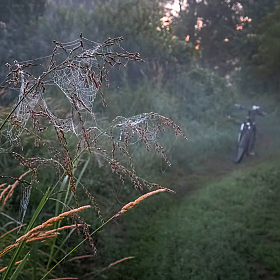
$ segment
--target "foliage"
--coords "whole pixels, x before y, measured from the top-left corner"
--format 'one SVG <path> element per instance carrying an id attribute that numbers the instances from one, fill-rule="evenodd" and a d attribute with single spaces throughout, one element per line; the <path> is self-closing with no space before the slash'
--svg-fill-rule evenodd
<path id="1" fill-rule="evenodd" d="M 154 149 L 161 155 L 169 166 L 170 164 L 164 149 L 159 140 L 159 133 L 167 128 L 173 130 L 177 136 L 184 136 L 182 130 L 171 120 L 156 113 L 145 113 L 126 118 L 119 116 L 104 128 L 92 109 L 98 93 L 105 108 L 107 105 L 102 90 L 109 86 L 108 71 L 115 66 L 125 66 L 129 61 L 144 62 L 138 53 L 131 53 L 125 50 L 119 45 L 124 38 L 118 37 L 113 39 L 109 38 L 102 43 L 93 42 L 80 34 L 80 38 L 71 42 L 65 43 L 54 41 L 54 49 L 46 66 L 42 74 L 37 76 L 32 67 L 38 66 L 33 63 L 16 61 L 12 64 L 7 64 L 9 71 L 6 82 L 19 92 L 16 105 L 1 123 L 0 129 L 1 141 L 0 152 L 8 154 L 16 159 L 19 164 L 30 170 L 18 178 L 3 176 L 16 182 L 6 188 L 6 183 L 1 184 L 1 192 L 2 208 L 6 205 L 7 199 L 11 197 L 16 186 L 21 182 L 23 190 L 20 201 L 20 216 L 18 222 L 22 228 L 28 207 L 32 189 L 37 186 L 38 174 L 42 173 L 44 165 L 54 167 L 57 182 L 48 186 L 47 190 L 42 189 L 43 196 L 22 236 L 5 248 L 1 248 L 0 255 L 5 255 L 15 248 L 15 251 L 5 272 L 3 279 L 7 279 L 20 255 L 29 248 L 25 243 L 57 237 L 59 231 L 67 229 L 81 231 L 86 238 L 61 258 L 49 271 L 49 267 L 61 250 L 55 250 L 56 241 L 51 245 L 46 268 L 42 269 L 44 278 L 60 263 L 86 240 L 96 250 L 91 236 L 111 220 L 130 209 L 146 198 L 159 192 L 168 190 L 145 180 L 137 175 L 132 158 L 131 144 L 140 143 L 149 151 Z M 80 156 L 86 152 L 93 155 L 100 167 L 107 164 L 123 183 L 127 180 L 131 181 L 135 188 L 142 190 L 146 188 L 152 191 L 127 204 L 116 214 L 104 221 L 99 206 L 90 190 L 80 182 L 89 162 L 92 157 L 88 157 L 76 179 L 76 172 L 80 162 Z M 103 223 L 90 234 L 88 224 L 75 212 L 91 207 L 85 206 L 72 210 L 73 200 L 76 207 L 80 205 L 77 189 L 79 184 Z M 55 111 L 51 106 L 55 101 L 50 102 L 48 86 L 57 86 L 63 94 L 65 99 L 62 105 L 69 105 L 59 111 Z M 34 223 L 46 204 L 51 199 L 56 201 L 55 212 L 47 221 L 34 228 Z M 32 135 L 35 147 L 44 151 L 41 157 L 35 152 L 34 156 L 29 155 L 25 157 L 22 151 L 26 148 L 23 141 L 28 135 Z M 69 214 L 74 221 L 73 225 L 61 226 L 61 220 Z M 29 256 L 28 251 L 22 262 L 14 272 L 12 278 L 19 274 Z M 53 144 L 51 139 L 46 138 L 45 131 L 51 131 L 57 137 L 57 143 Z M 28 172 L 32 173 L 31 182 L 22 179 Z M 60 245 L 61 248 L 69 236 L 69 234 Z M 63 178 L 63 182 L 59 190 L 57 187 Z M 55 226 L 55 229 L 49 230 L 49 226 Z M 65 191 L 65 186 L 68 181 L 68 187 Z M 57 118 L 56 114 L 63 114 Z M 64 209 L 70 209 L 67 213 Z"/>
<path id="2" fill-rule="evenodd" d="M 196 175 L 196 185 L 199 189 L 189 195 L 184 196 L 190 186 L 186 183 L 181 188 L 180 197 L 166 197 L 164 201 L 154 198 L 154 202 L 141 209 L 134 215 L 139 215 L 139 223 L 133 223 L 134 213 L 129 213 L 123 221 L 128 229 L 125 239 L 130 240 L 129 244 L 111 244 L 111 250 L 118 248 L 122 255 L 134 252 L 134 259 L 127 263 L 120 264 L 118 270 L 104 272 L 105 276 L 116 279 L 131 279 L 136 277 L 140 279 L 168 279 L 173 278 L 180 279 L 184 277 L 188 279 L 263 279 L 271 277 L 277 279 L 280 274 L 279 265 L 279 244 L 280 229 L 278 221 L 279 217 L 279 190 L 278 186 L 279 168 L 279 155 L 275 155 L 258 165 L 235 172 L 225 178 L 215 179 L 209 183 L 210 178 L 201 173 Z M 146 227 L 148 219 L 150 226 Z M 112 233 L 111 238 L 115 237 Z M 149 213 L 149 217 L 145 215 Z"/>
<path id="3" fill-rule="evenodd" d="M 236 50 L 236 42 L 239 36 L 239 32 L 236 28 L 242 23 L 240 18 L 245 15 L 239 1 L 201 1 L 189 0 L 187 1 L 181 1 L 181 9 L 178 17 L 175 18 L 172 24 L 175 33 L 180 39 L 189 41 L 198 48 L 201 49 L 201 62 L 203 66 L 214 69 L 218 69 L 219 73 L 224 75 L 232 71 L 236 62 L 235 60 L 237 55 Z"/>
<path id="4" fill-rule="evenodd" d="M 258 51 L 253 57 L 256 61 L 258 63 L 259 71 L 266 76 L 273 74 L 278 74 L 279 72 L 280 62 L 278 58 L 280 54 L 279 42 L 280 32 L 280 3 L 279 1 L 275 8 L 273 12 L 266 15 L 262 20 L 259 26 L 258 34 L 257 32 L 256 36 L 256 40 L 258 47 Z"/>
<path id="5" fill-rule="evenodd" d="M 271 46 L 271 39 L 274 40 L 268 36 L 265 37 L 267 26 L 265 26 L 265 17 L 269 18 L 269 14 L 273 12 L 277 1 L 257 0 L 243 3 L 244 12 L 251 21 L 246 24 L 245 28 L 242 29 L 242 35 L 239 40 L 239 46 L 237 50 L 239 54 L 240 60 L 239 67 L 234 74 L 232 79 L 239 88 L 239 89 L 250 96 L 257 94 L 267 94 L 265 93 L 273 94 L 278 91 L 277 84 L 278 82 L 277 73 L 270 72 L 271 76 L 264 73 L 271 70 L 267 69 L 260 70 L 263 68 L 261 60 L 262 55 L 266 52 L 265 54 L 268 60 L 276 60 L 274 52 L 263 48 L 266 44 Z M 274 24 L 272 19 L 269 24 Z M 278 23 L 276 19 L 275 24 Z"/>

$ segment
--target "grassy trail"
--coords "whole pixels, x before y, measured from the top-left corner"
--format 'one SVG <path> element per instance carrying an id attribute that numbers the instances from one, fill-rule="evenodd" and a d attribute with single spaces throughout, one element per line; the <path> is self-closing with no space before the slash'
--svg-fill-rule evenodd
<path id="1" fill-rule="evenodd" d="M 136 210 L 129 213 L 123 218 L 127 230 L 124 234 L 125 238 L 119 246 L 115 243 L 114 248 L 121 252 L 121 257 L 134 256 L 134 259 L 122 264 L 116 269 L 109 272 L 111 279 L 208 279 L 237 279 L 241 280 L 254 279 L 280 279 L 280 163 L 280 155 L 276 153 L 262 157 L 248 160 L 246 164 L 237 166 L 233 169 L 229 166 L 222 165 L 229 171 L 213 174 L 211 168 L 212 164 L 205 163 L 204 168 L 196 179 L 196 190 L 183 192 L 181 185 L 179 195 L 172 196 L 164 195 L 152 198 L 148 201 L 144 201 Z M 210 178 L 205 175 L 212 174 Z"/>
<path id="2" fill-rule="evenodd" d="M 175 173 L 166 183 L 178 193 L 174 195 L 163 194 L 156 197 L 152 197 L 122 217 L 120 221 L 121 230 L 117 232 L 118 237 L 112 236 L 112 242 L 108 249 L 112 256 L 121 258 L 131 256 L 135 258 L 122 263 L 97 278 L 133 280 L 166 280 L 204 280 L 255 280 L 266 279 L 271 280 L 280 279 L 280 153 L 279 132 L 270 131 L 259 135 L 256 149 L 261 152 L 255 157 L 246 157 L 242 163 L 237 165 L 232 162 L 228 156 L 219 156 L 202 162 L 195 172 L 188 174 L 177 168 Z M 110 228 L 115 231 L 116 223 Z"/>

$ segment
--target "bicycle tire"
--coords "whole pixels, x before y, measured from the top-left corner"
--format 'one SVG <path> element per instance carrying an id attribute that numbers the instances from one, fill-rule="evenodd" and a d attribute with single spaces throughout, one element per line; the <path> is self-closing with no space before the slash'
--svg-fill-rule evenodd
<path id="1" fill-rule="evenodd" d="M 250 155 L 251 152 L 254 152 L 254 148 L 255 136 L 256 138 L 255 133 L 255 131 L 251 130 L 250 131 L 250 135 L 248 144 L 247 155 Z"/>
<path id="2" fill-rule="evenodd" d="M 243 158 L 245 154 L 248 150 L 249 140 L 250 140 L 249 133 L 248 129 L 241 137 L 240 142 L 239 140 L 238 145 L 235 159 L 235 163 L 240 163 Z"/>

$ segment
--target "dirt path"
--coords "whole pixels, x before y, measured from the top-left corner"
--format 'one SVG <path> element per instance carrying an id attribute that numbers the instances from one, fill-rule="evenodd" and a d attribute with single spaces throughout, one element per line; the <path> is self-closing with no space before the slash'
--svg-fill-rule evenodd
<path id="1" fill-rule="evenodd" d="M 184 195 L 188 195 L 193 191 L 212 181 L 215 181 L 222 177 L 226 176 L 235 171 L 241 169 L 248 168 L 268 159 L 271 156 L 273 156 L 280 151 L 280 137 L 278 132 L 276 133 L 270 129 L 265 132 L 259 133 L 256 144 L 256 156 L 245 156 L 241 163 L 237 164 L 233 162 L 234 154 L 235 150 L 233 147 L 232 152 L 222 155 L 213 157 L 200 162 L 194 172 L 188 174 L 182 170 L 177 170 L 176 179 L 176 183 L 173 189 L 174 189 L 179 196 Z"/>

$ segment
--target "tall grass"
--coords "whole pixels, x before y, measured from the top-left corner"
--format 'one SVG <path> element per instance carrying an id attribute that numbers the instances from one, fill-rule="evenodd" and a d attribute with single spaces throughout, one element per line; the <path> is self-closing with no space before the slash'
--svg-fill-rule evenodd
<path id="1" fill-rule="evenodd" d="M 143 145 L 146 150 L 154 150 L 161 155 L 166 164 L 170 164 L 165 151 L 157 136 L 166 128 L 174 131 L 176 136 L 185 136 L 180 127 L 168 118 L 152 112 L 140 114 L 130 117 L 118 116 L 111 124 L 107 121 L 99 120 L 99 114 L 92 111 L 94 101 L 98 93 L 103 106 L 108 107 L 102 88 L 109 86 L 108 71 L 115 66 L 125 66 L 129 61 L 144 62 L 139 54 L 126 52 L 120 46 L 122 37 L 107 40 L 100 44 L 86 39 L 81 34 L 79 39 L 66 43 L 54 42 L 54 49 L 43 73 L 38 76 L 32 70 L 35 64 L 27 62 L 20 63 L 15 61 L 13 65 L 7 64 L 8 68 L 7 83 L 19 91 L 18 102 L 0 123 L 0 151 L 13 158 L 28 171 L 19 177 L 12 173 L 2 176 L 2 181 L 15 181 L 7 186 L 1 183 L 1 209 L 6 217 L 20 225 L 20 237 L 15 236 L 15 230 L 9 231 L 1 244 L 0 255 L 3 266 L 1 270 L 4 279 L 17 279 L 21 277 L 32 279 L 43 279 L 47 277 L 64 277 L 70 265 L 64 264 L 66 272 L 55 270 L 73 252 L 81 253 L 81 245 L 87 241 L 87 250 L 91 252 L 80 258 L 93 255 L 97 252 L 95 234 L 108 223 L 150 196 L 168 190 L 137 175 L 133 159 L 133 149 L 129 146 L 136 143 Z M 118 210 L 112 214 L 111 210 L 104 213 L 92 191 L 98 182 L 92 180 L 97 176 L 105 175 L 109 168 L 125 186 L 130 182 L 136 189 L 149 192 L 128 203 L 122 202 L 122 207 L 118 206 Z M 8 203 L 13 198 L 16 186 L 21 184 L 22 194 L 16 200 L 20 205 L 20 217 L 18 221 L 5 214 Z M 68 104 L 65 108 L 58 107 L 54 96 L 50 91 L 55 85 L 60 92 Z M 78 212 L 84 211 L 90 207 L 89 202 L 95 212 L 91 212 L 93 222 L 91 226 Z M 88 170 L 89 181 L 85 186 L 83 178 L 91 160 L 95 161 L 94 175 Z M 83 237 L 79 243 L 70 239 L 74 229 Z M 103 266 L 108 269 L 122 261 L 131 258 L 127 257 Z M 31 199 L 35 190 L 39 192 L 40 202 Z M 25 152 L 30 140 L 34 141 L 34 148 Z M 71 217 L 73 223 L 65 224 L 66 217 Z M 9 227 L 9 223 L 2 223 L 2 231 Z M 27 180 L 22 178 L 28 173 L 33 175 Z M 96 165 L 107 170 L 103 173 L 99 171 Z M 49 173 L 51 178 L 46 178 L 41 172 Z M 31 217 L 27 227 L 22 223 Z M 108 182 L 103 176 L 99 181 Z M 44 184 L 38 182 L 43 176 Z M 68 273 L 77 273 L 73 268 Z M 107 187 L 100 192 L 109 191 Z M 37 223 L 39 215 L 42 222 Z"/>

